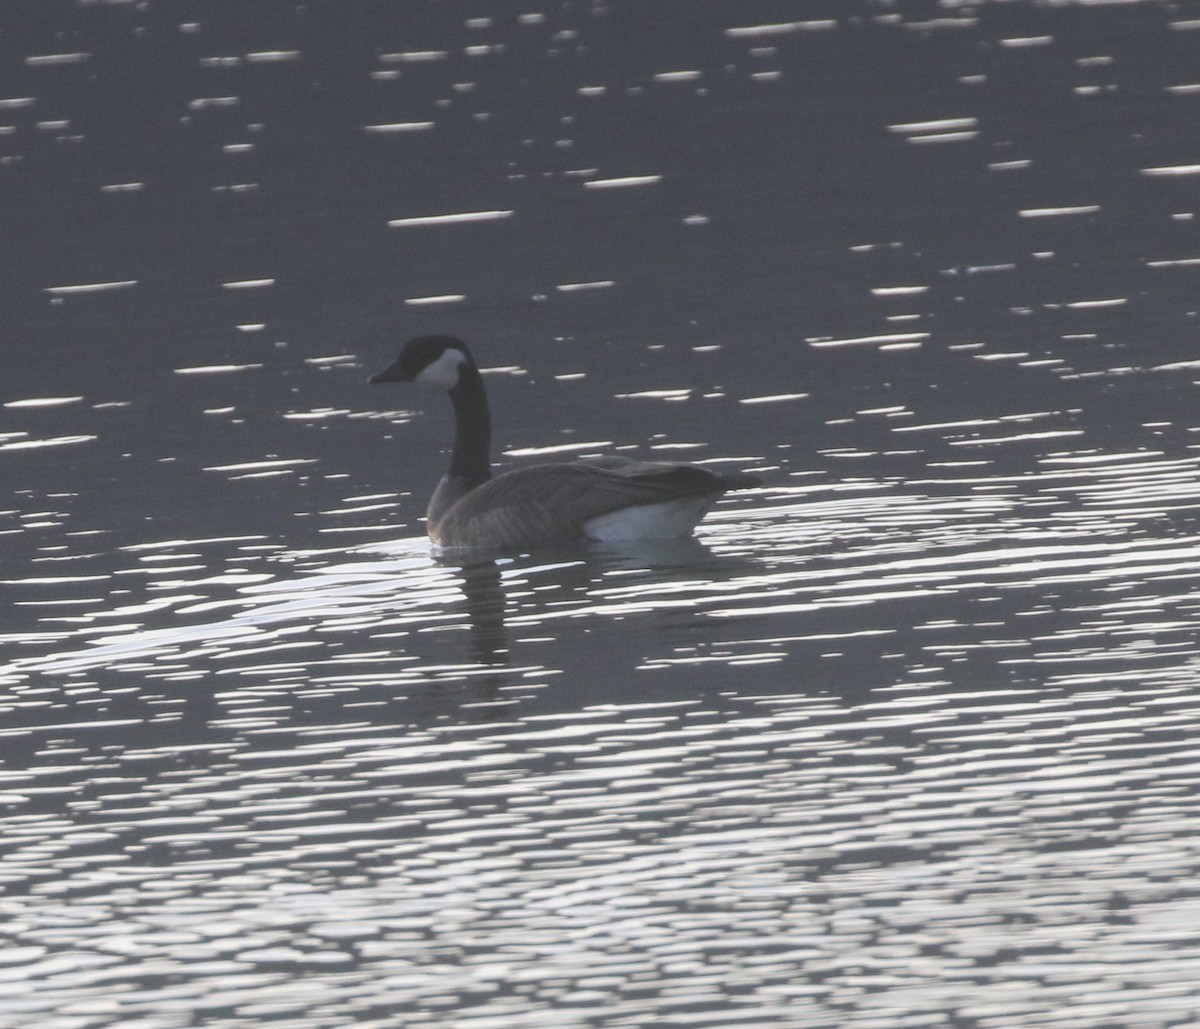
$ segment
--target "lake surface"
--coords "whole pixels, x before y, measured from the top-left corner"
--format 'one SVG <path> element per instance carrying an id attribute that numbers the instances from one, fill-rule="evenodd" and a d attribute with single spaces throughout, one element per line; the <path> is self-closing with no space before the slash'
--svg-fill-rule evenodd
<path id="1" fill-rule="evenodd" d="M 1176 4 L 633 2 L 185 5 L 41 4 L 0 16 L 0 231 L 6 240 L 0 606 L 0 1025 L 7 1029 L 326 1027 L 1173 1027 L 1200 1022 L 1200 457 L 1199 16 Z M 457 562 L 432 558 L 421 517 L 447 459 L 451 416 L 441 395 L 366 383 L 407 337 L 451 331 L 472 343 L 492 395 L 497 465 L 615 452 L 755 471 L 765 484 L 721 503 L 690 542 Z"/>

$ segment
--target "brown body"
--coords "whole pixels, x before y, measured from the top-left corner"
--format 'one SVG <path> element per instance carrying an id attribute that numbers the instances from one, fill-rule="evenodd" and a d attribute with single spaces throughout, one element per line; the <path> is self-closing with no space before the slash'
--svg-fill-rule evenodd
<path id="1" fill-rule="evenodd" d="M 534 465 L 492 477 L 489 460 L 490 418 L 482 379 L 466 345 L 451 337 L 422 337 L 409 342 L 392 366 L 372 377 L 371 382 L 412 381 L 445 388 L 454 404 L 456 427 L 451 466 L 433 494 L 426 514 L 430 539 L 441 549 L 524 549 L 592 540 L 662 539 L 686 536 L 724 491 L 759 485 L 755 477 L 739 473 L 725 474 L 692 464 L 635 461 L 613 457 L 577 462 Z"/>

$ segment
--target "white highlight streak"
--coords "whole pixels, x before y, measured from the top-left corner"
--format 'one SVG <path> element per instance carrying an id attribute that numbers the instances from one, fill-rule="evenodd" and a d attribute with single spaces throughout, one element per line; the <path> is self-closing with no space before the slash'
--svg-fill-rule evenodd
<path id="1" fill-rule="evenodd" d="M 626 187 L 656 184 L 662 180 L 663 175 L 641 175 L 589 180 L 584 182 L 584 187 L 591 189 L 621 188 Z"/>
<path id="2" fill-rule="evenodd" d="M 47 287 L 44 291 L 54 295 L 63 295 L 107 291 L 128 288 L 138 284 L 138 280 L 118 280 L 116 281 Z"/>
<path id="3" fill-rule="evenodd" d="M 486 211 L 465 212 L 442 215 L 418 216 L 389 220 L 387 224 L 391 227 L 403 227 L 445 224 L 455 224 L 506 219 L 513 216 L 514 210 L 490 210 Z"/>

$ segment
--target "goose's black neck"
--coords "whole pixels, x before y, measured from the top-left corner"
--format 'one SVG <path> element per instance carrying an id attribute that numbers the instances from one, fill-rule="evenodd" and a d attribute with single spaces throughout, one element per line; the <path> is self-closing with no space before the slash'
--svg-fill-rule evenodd
<path id="1" fill-rule="evenodd" d="M 473 362 L 468 362 L 461 369 L 458 383 L 449 392 L 455 414 L 455 436 L 451 462 L 448 475 L 462 481 L 467 489 L 472 489 L 491 478 L 489 453 L 491 429 L 488 402 L 481 376 Z"/>

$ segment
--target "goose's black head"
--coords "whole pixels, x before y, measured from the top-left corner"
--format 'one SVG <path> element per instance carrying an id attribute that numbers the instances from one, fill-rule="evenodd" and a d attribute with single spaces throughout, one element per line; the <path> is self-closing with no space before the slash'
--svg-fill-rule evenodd
<path id="1" fill-rule="evenodd" d="M 369 382 L 373 384 L 384 382 L 414 382 L 451 390 L 458 384 L 462 370 L 475 364 L 464 342 L 452 336 L 423 336 L 411 340 L 405 344 L 396 360 L 386 368 L 370 377 Z"/>

